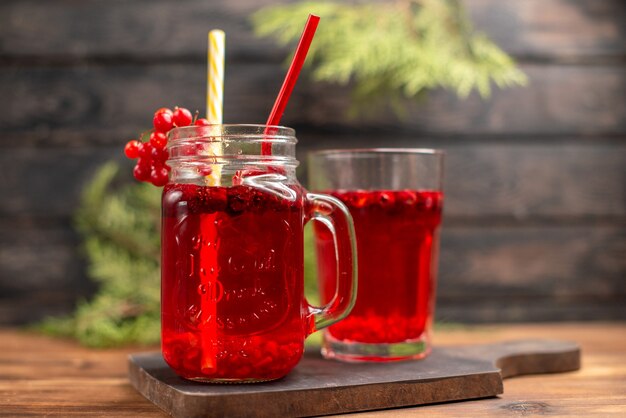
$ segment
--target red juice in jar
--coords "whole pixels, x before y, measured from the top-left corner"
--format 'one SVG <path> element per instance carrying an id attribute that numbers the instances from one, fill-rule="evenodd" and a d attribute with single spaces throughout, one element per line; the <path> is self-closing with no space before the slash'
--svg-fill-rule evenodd
<path id="1" fill-rule="evenodd" d="M 302 196 L 299 187 L 291 188 L 295 199 L 288 200 L 249 186 L 211 187 L 192 184 L 168 184 L 163 191 L 162 269 L 162 349 L 165 360 L 178 374 L 188 379 L 214 381 L 264 381 L 281 377 L 294 367 L 302 355 L 304 335 L 308 334 L 303 325 L 303 238 Z"/>
<path id="2" fill-rule="evenodd" d="M 162 353 L 166 362 L 178 375 L 191 380 L 214 383 L 241 383 L 265 381 L 281 378 L 294 368 L 302 356 L 305 338 L 311 333 L 336 323 L 348 314 L 356 296 L 356 239 L 348 209 L 334 197 L 305 191 L 296 178 L 295 133 L 291 128 L 260 125 L 203 125 L 173 129 L 168 136 L 168 166 L 172 169 L 162 197 L 162 273 L 161 301 Z M 339 276 L 338 291 L 331 302 L 322 308 L 311 306 L 304 297 L 304 224 L 313 219 L 323 219 L 332 229 L 337 247 Z M 263 146 L 269 142 L 272 148 L 271 156 L 263 154 Z"/>
<path id="3" fill-rule="evenodd" d="M 356 305 L 346 319 L 328 328 L 326 337 L 334 341 L 349 343 L 399 343 L 421 339 L 432 319 L 434 304 L 438 230 L 441 220 L 443 194 L 439 191 L 421 190 L 362 190 L 350 191 L 338 190 L 327 192 L 342 201 L 349 209 L 354 221 L 357 239 L 359 282 Z M 327 301 L 334 293 L 336 276 L 332 237 L 327 229 L 315 224 L 321 292 Z M 378 360 L 371 357 L 367 360 Z"/>

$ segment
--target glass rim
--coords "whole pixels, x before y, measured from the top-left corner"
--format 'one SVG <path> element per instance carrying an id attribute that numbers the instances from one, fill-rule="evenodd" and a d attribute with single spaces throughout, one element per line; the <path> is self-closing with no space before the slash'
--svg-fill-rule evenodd
<path id="1" fill-rule="evenodd" d="M 342 156 L 351 154 L 360 155 L 368 153 L 393 154 L 422 155 L 443 156 L 447 153 L 442 149 L 426 148 L 355 148 L 351 149 L 345 148 L 347 149 L 322 149 L 309 151 L 309 156 L 324 156 L 337 155 Z"/>
<path id="2" fill-rule="evenodd" d="M 168 134 L 168 138 L 175 141 L 196 139 L 210 137 L 257 137 L 261 136 L 270 139 L 295 139 L 296 130 L 289 127 L 278 125 L 254 124 L 230 124 L 223 124 L 193 125 L 182 127 L 174 127 Z M 268 129 L 274 131 L 270 133 L 264 132 Z"/>

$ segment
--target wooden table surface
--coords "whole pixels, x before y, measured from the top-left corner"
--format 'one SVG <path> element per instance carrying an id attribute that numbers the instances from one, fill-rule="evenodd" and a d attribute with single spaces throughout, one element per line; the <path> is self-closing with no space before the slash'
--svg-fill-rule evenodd
<path id="1" fill-rule="evenodd" d="M 525 338 L 547 338 L 577 341 L 582 347 L 582 369 L 576 372 L 561 374 L 518 377 L 505 380 L 504 394 L 496 398 L 372 412 L 350 415 L 369 418 L 424 415 L 429 417 L 492 416 L 496 417 L 549 415 L 553 416 L 626 416 L 626 323 L 562 323 L 478 326 L 441 330 L 436 333 L 436 344 L 447 345 L 482 343 Z M 81 347 L 74 343 L 10 329 L 0 330 L 0 416 L 63 416 L 164 417 L 163 413 L 135 391 L 128 382 L 126 356 L 138 349 L 93 350 Z"/>

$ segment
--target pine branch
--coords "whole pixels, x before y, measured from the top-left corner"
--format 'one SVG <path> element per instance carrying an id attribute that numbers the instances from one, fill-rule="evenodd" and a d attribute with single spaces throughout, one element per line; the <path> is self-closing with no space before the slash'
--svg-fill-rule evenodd
<path id="1" fill-rule="evenodd" d="M 80 206 L 75 218 L 77 228 L 84 240 L 84 250 L 88 260 L 87 276 L 100 285 L 98 291 L 90 301 L 80 302 L 73 316 L 66 318 L 51 318 L 39 325 L 39 329 L 49 334 L 74 337 L 86 345 L 100 347 L 128 344 L 151 344 L 159 341 L 160 315 L 160 272 L 159 268 L 160 250 L 160 189 L 144 184 L 134 183 L 115 187 L 118 166 L 112 162 L 103 166 L 83 191 Z"/>
<path id="2" fill-rule="evenodd" d="M 465 97 L 475 90 L 483 97 L 489 97 L 493 84 L 500 88 L 526 84 L 526 77 L 515 65 L 512 59 L 484 35 L 475 31 L 459 2 L 451 0 L 400 0 L 395 2 L 346 4 L 338 1 L 306 2 L 267 7 L 254 14 L 251 20 L 257 36 L 271 36 L 281 44 L 291 43 L 299 37 L 304 17 L 313 12 L 323 18 L 310 50 L 308 62 L 314 79 L 344 85 L 352 83 L 355 104 L 368 103 L 377 99 L 386 99 L 393 102 L 401 98 L 420 98 L 427 91 L 440 88 L 454 91 L 460 97 Z"/>

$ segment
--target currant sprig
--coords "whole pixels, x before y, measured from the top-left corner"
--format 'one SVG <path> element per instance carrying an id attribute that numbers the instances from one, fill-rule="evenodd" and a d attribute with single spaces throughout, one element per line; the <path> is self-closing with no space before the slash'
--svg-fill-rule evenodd
<path id="1" fill-rule="evenodd" d="M 182 127 L 191 125 L 202 126 L 209 125 L 209 120 L 202 118 L 197 118 L 197 111 L 195 117 L 187 108 L 175 107 L 173 111 L 168 108 L 161 108 L 156 111 L 153 116 L 153 128 L 147 141 L 142 142 L 142 138 L 147 136 L 147 132 L 143 134 L 137 139 L 133 139 L 127 142 L 124 149 L 125 156 L 130 159 L 136 159 L 137 162 L 133 170 L 133 175 L 136 180 L 149 182 L 158 187 L 164 186 L 168 181 L 171 168 L 166 163 L 168 158 L 167 143 L 167 135 L 172 128 L 177 127 Z"/>

